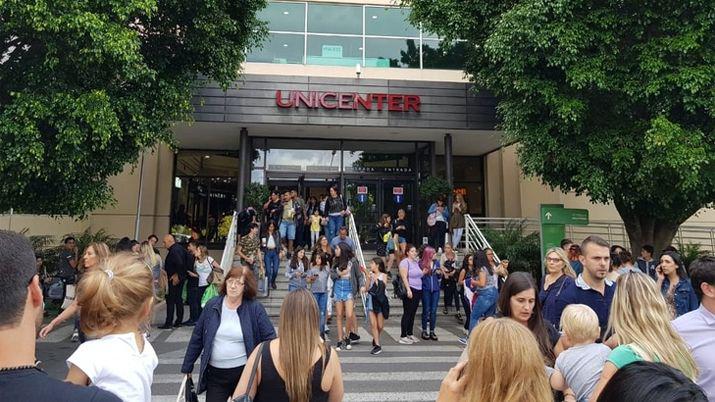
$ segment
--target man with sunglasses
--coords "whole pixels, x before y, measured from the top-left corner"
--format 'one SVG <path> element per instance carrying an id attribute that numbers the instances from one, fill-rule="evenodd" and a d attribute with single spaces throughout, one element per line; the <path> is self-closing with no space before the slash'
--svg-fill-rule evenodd
<path id="1" fill-rule="evenodd" d="M 68 402 L 72 401 L 119 402 L 119 398 L 108 392 L 92 386 L 83 387 L 51 378 L 38 367 L 35 347 L 37 334 L 42 320 L 44 307 L 42 291 L 35 263 L 35 255 L 29 242 L 24 236 L 8 231 L 0 231 L 0 282 L 0 349 L 0 393 L 2 400 L 13 401 L 51 401 Z"/>

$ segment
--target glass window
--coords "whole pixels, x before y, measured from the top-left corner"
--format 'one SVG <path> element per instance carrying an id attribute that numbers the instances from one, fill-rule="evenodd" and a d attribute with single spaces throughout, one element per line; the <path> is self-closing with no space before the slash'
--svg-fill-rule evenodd
<path id="1" fill-rule="evenodd" d="M 410 142 L 385 142 L 345 141 L 343 144 L 343 154 L 344 172 L 349 173 L 376 173 L 409 174 L 413 173 L 415 154 L 414 143 Z"/>
<path id="2" fill-rule="evenodd" d="M 394 39 L 372 38 L 366 38 L 365 63 L 365 67 L 387 67 L 420 68 L 419 52 L 418 47 L 419 40 L 413 39 Z"/>
<path id="3" fill-rule="evenodd" d="M 267 139 L 266 168 L 269 172 L 338 172 L 340 169 L 340 161 L 339 142 L 335 141 L 295 140 L 296 139 Z"/>
<path id="4" fill-rule="evenodd" d="M 362 38 L 358 37 L 348 37 L 328 36 L 308 35 L 307 64 L 320 65 L 345 66 L 354 66 L 357 64 L 362 64 Z"/>
<path id="5" fill-rule="evenodd" d="M 430 39 L 422 41 L 423 64 L 423 68 L 438 69 L 463 69 L 465 61 L 465 52 L 467 43 L 463 41 L 459 41 L 451 45 L 443 41 Z"/>
<path id="6" fill-rule="evenodd" d="M 358 6 L 336 5 L 308 3 L 308 32 L 317 33 L 350 34 L 362 35 L 362 7 Z"/>
<path id="7" fill-rule="evenodd" d="M 247 61 L 252 62 L 258 62 L 284 64 L 302 64 L 304 53 L 304 34 L 281 34 L 271 33 L 262 45 L 262 48 L 253 48 L 247 57 Z"/>
<path id="8" fill-rule="evenodd" d="M 408 20 L 410 10 L 406 8 L 365 7 L 365 25 L 366 35 L 413 37 L 419 37 L 419 29 L 411 24 Z"/>
<path id="9" fill-rule="evenodd" d="M 193 176 L 209 177 L 213 176 L 230 177 L 238 177 L 239 162 L 238 153 L 234 152 L 198 151 L 188 151 L 182 150 L 177 154 L 176 161 L 176 176 Z"/>
<path id="10" fill-rule="evenodd" d="M 274 31 L 281 31 L 304 32 L 305 28 L 304 24 L 305 14 L 305 3 L 274 2 L 270 2 L 266 7 L 258 13 L 258 18 L 268 23 L 269 30 Z"/>

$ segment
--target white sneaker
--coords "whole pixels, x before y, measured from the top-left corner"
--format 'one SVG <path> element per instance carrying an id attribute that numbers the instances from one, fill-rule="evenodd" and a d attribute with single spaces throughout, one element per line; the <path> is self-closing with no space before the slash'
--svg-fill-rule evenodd
<path id="1" fill-rule="evenodd" d="M 410 345 L 414 343 L 409 337 L 401 337 L 399 341 L 397 341 L 401 344 Z"/>
<path id="2" fill-rule="evenodd" d="M 412 342 L 413 343 L 418 343 L 419 341 L 419 339 L 413 335 L 410 335 L 408 336 Z"/>
<path id="3" fill-rule="evenodd" d="M 72 335 L 71 338 L 71 342 L 78 342 L 79 340 L 79 334 L 77 330 L 75 330 Z"/>

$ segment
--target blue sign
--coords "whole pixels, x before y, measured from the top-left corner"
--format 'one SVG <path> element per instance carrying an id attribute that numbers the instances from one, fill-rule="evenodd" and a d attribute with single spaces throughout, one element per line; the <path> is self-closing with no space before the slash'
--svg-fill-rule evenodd
<path id="1" fill-rule="evenodd" d="M 367 200 L 367 194 L 358 194 L 357 197 L 358 202 L 363 203 L 365 203 Z"/>
<path id="2" fill-rule="evenodd" d="M 395 203 L 397 204 L 401 204 L 404 200 L 404 195 L 400 194 L 394 194 L 393 197 Z"/>

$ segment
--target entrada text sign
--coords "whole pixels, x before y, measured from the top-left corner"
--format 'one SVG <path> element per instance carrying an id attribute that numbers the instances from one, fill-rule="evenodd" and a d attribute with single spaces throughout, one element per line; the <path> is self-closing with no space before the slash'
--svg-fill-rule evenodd
<path id="1" fill-rule="evenodd" d="M 352 93 L 324 92 L 311 91 L 307 92 L 297 91 L 289 91 L 287 97 L 284 97 L 281 90 L 277 90 L 275 97 L 276 105 L 281 108 L 298 108 L 302 105 L 308 108 L 316 109 L 320 108 L 325 109 L 335 109 L 352 110 L 363 109 L 368 111 L 375 110 L 379 111 L 386 110 L 390 112 L 408 112 L 412 110 L 416 112 L 420 112 L 420 96 L 416 95 L 373 93 L 364 94 Z"/>

